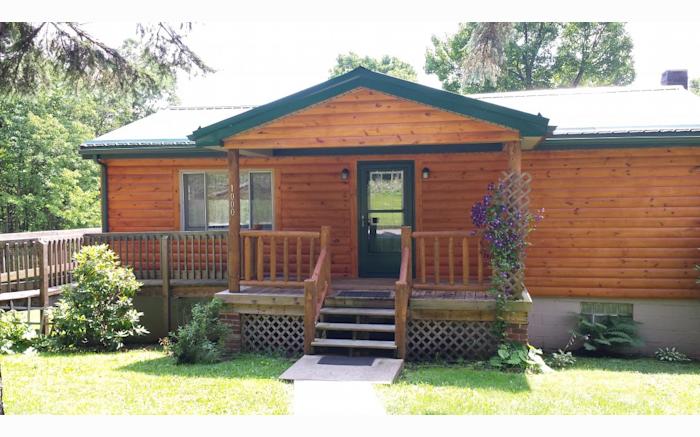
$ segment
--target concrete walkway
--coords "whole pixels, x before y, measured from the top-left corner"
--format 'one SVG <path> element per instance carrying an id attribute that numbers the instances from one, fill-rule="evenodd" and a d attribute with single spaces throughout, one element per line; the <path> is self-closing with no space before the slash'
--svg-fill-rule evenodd
<path id="1" fill-rule="evenodd" d="M 316 416 L 320 415 L 329 416 L 382 416 L 386 415 L 383 405 L 373 388 L 373 384 L 369 382 L 358 382 L 318 381 L 298 380 L 294 382 L 293 414 L 305 416 Z"/>

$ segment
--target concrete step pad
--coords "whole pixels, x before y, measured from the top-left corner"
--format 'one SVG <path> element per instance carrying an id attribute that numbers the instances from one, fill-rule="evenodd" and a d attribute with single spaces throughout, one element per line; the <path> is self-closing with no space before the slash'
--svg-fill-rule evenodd
<path id="1" fill-rule="evenodd" d="M 351 357 L 328 355 L 304 355 L 280 376 L 281 380 L 296 381 L 342 381 L 365 382 L 385 384 L 390 384 L 396 381 L 403 367 L 403 360 L 390 358 L 366 357 Z"/>

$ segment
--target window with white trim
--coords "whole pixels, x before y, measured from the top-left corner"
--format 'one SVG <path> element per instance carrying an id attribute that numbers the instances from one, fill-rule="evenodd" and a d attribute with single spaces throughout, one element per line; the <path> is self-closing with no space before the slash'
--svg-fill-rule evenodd
<path id="1" fill-rule="evenodd" d="M 212 229 L 227 229 L 229 214 L 228 207 L 228 174 L 224 171 L 187 171 L 182 174 L 182 186 L 183 200 L 182 205 L 183 229 L 187 231 L 202 231 Z M 264 229 L 273 229 L 272 171 L 267 170 L 240 171 L 240 223 L 242 228 L 250 228 L 258 225 Z"/>
<path id="2" fill-rule="evenodd" d="M 599 320 L 608 318 L 612 316 L 617 317 L 623 317 L 633 319 L 633 304 L 629 303 L 607 302 L 581 302 L 581 314 L 591 321 L 594 322 Z"/>

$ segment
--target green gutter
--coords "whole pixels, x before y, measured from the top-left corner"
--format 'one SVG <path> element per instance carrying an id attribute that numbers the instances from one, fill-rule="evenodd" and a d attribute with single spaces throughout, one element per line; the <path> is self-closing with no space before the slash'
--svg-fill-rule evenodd
<path id="1" fill-rule="evenodd" d="M 164 146 L 101 146 L 90 148 L 84 148 L 79 150 L 79 154 L 85 159 L 133 158 L 157 158 L 180 157 L 225 157 L 225 151 L 220 151 L 191 146 Z"/>
<path id="2" fill-rule="evenodd" d="M 546 138 L 544 142 L 536 146 L 534 150 L 559 150 L 582 149 L 603 149 L 626 148 L 641 148 L 675 146 L 686 146 L 691 147 L 700 146 L 700 133 L 696 134 L 667 132 L 662 134 L 657 133 L 645 135 L 633 134 L 613 134 L 602 136 L 582 135 L 578 136 Z"/>

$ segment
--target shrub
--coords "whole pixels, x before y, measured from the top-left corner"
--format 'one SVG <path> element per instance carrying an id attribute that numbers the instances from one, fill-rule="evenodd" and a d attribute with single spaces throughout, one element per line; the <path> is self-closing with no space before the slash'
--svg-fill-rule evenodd
<path id="1" fill-rule="evenodd" d="M 27 324 L 20 320 L 15 311 L 6 312 L 0 311 L 0 354 L 7 354 L 20 353 L 24 352 L 33 346 L 33 342 L 37 336 L 36 331 L 30 328 Z"/>
<path id="2" fill-rule="evenodd" d="M 674 362 L 687 362 L 692 361 L 685 354 L 679 351 L 674 347 L 667 347 L 665 348 L 660 348 L 655 351 L 655 356 L 659 361 Z"/>
<path id="3" fill-rule="evenodd" d="M 620 352 L 622 349 L 630 347 L 639 347 L 644 344 L 639 337 L 637 331 L 637 323 L 629 317 L 613 315 L 608 316 L 596 317 L 589 320 L 589 316 L 581 315 L 577 328 L 571 333 L 574 337 L 582 341 L 583 348 L 587 351 L 602 355 Z"/>
<path id="4" fill-rule="evenodd" d="M 161 341 L 167 352 L 174 356 L 177 364 L 212 363 L 221 361 L 225 338 L 228 331 L 227 327 L 219 321 L 219 314 L 222 304 L 221 300 L 215 299 L 205 304 L 198 304 L 192 307 L 192 317 L 189 323 L 179 328 L 175 333 L 171 333 L 169 340 Z"/>
<path id="5" fill-rule="evenodd" d="M 547 372 L 551 370 L 541 357 L 543 351 L 530 345 L 526 345 L 515 342 L 505 342 L 500 344 L 496 354 L 489 360 L 489 364 L 497 369 L 509 371 L 527 371 L 539 373 Z"/>
<path id="6" fill-rule="evenodd" d="M 576 362 L 576 358 L 575 358 L 570 351 L 565 352 L 560 349 L 558 351 L 553 353 L 548 361 L 549 367 L 561 369 L 573 366 Z"/>
<path id="7" fill-rule="evenodd" d="M 120 266 L 118 258 L 106 245 L 84 246 L 75 256 L 76 266 L 73 275 L 76 285 L 65 287 L 62 294 L 62 298 L 53 312 L 53 325 L 51 333 L 52 344 L 58 349 L 88 348 L 99 350 L 117 350 L 123 347 L 125 337 L 149 333 L 139 322 L 142 314 L 133 307 L 133 299 L 141 284 L 137 282 L 131 269 Z"/>

